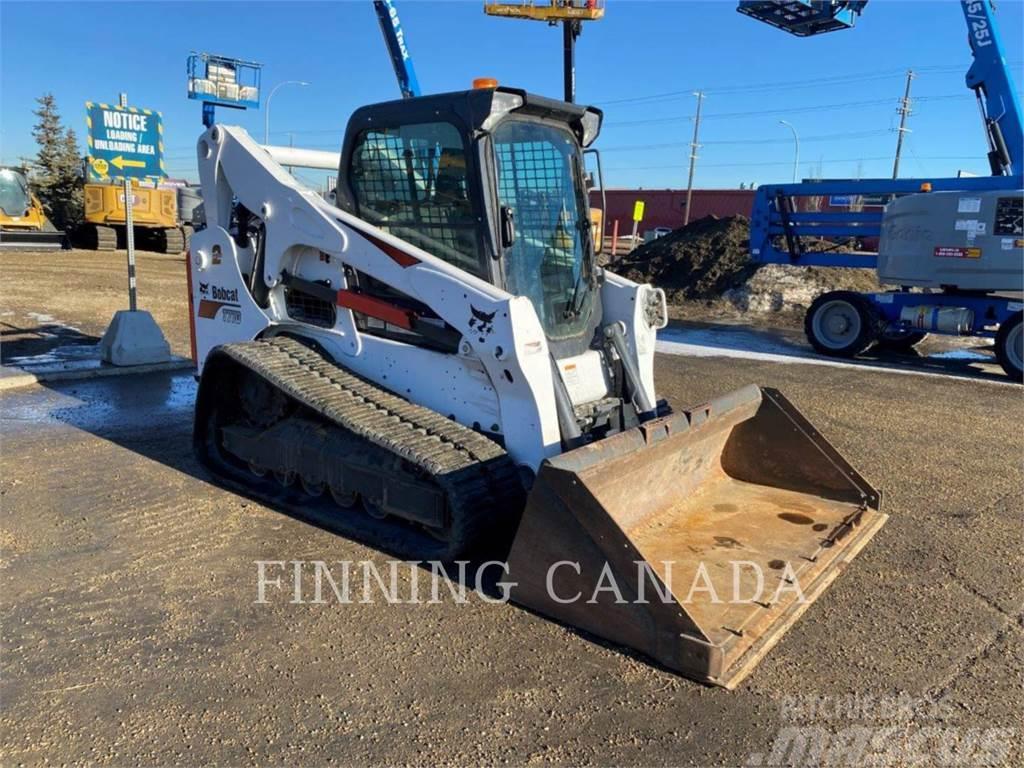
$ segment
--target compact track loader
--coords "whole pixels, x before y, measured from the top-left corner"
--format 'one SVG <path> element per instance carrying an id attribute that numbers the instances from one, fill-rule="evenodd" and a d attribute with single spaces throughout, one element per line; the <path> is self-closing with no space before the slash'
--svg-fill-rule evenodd
<path id="1" fill-rule="evenodd" d="M 0 250 L 15 249 L 52 249 L 68 247 L 66 233 L 56 229 L 48 219 L 41 203 L 31 192 L 24 174 L 20 169 L 3 167 L 0 170 Z"/>
<path id="2" fill-rule="evenodd" d="M 597 268 L 584 169 L 584 152 L 599 135 L 601 111 L 492 86 L 368 106 L 353 113 L 340 156 L 336 207 L 301 185 L 281 164 L 299 164 L 295 150 L 259 146 L 240 128 L 214 124 L 197 141 L 207 227 L 193 235 L 189 274 L 194 353 L 201 373 L 193 437 L 199 457 L 225 484 L 404 557 L 451 560 L 503 544 L 510 599 L 557 620 L 643 652 L 673 670 L 705 682 L 733 687 L 883 524 L 877 493 L 778 392 L 751 386 L 694 407 L 674 409 L 657 399 L 652 370 L 656 331 L 667 323 L 664 293 Z"/>

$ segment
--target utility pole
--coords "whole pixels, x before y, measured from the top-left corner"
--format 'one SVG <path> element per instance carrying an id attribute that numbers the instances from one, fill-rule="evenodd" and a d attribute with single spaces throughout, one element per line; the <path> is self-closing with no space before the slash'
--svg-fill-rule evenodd
<path id="1" fill-rule="evenodd" d="M 915 75 L 913 71 L 908 69 L 906 79 L 905 92 L 897 111 L 900 116 L 900 124 L 898 130 L 898 136 L 893 168 L 892 178 L 897 180 L 901 155 L 904 140 L 904 136 L 910 129 L 906 128 L 906 122 L 909 115 L 912 114 L 911 85 Z"/>
<path id="2" fill-rule="evenodd" d="M 689 223 L 692 197 L 692 193 L 695 165 L 697 158 L 697 151 L 700 146 L 698 142 L 702 103 L 704 96 L 703 91 L 698 91 L 694 94 L 697 98 L 697 104 L 692 141 L 690 145 L 691 150 L 686 200 L 683 225 L 685 226 Z"/>
<path id="3" fill-rule="evenodd" d="M 575 19 L 566 19 L 562 21 L 563 31 L 563 52 L 564 100 L 573 104 L 575 97 L 575 42 L 582 30 L 582 22 Z"/>

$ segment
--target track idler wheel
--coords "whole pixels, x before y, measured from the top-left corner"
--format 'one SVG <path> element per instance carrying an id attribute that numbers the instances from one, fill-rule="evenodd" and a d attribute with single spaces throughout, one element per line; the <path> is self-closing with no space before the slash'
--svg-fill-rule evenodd
<path id="1" fill-rule="evenodd" d="M 378 520 L 382 520 L 388 517 L 388 513 L 380 506 L 363 498 L 363 508 L 370 517 Z"/>
<path id="2" fill-rule="evenodd" d="M 322 496 L 324 493 L 327 485 L 321 481 L 312 481 L 304 476 L 300 478 L 301 486 L 304 492 L 308 495 L 315 498 Z"/>
<path id="3" fill-rule="evenodd" d="M 340 507 L 344 509 L 351 509 L 358 503 L 358 494 L 346 491 L 340 487 L 330 486 L 330 494 L 335 503 Z"/>

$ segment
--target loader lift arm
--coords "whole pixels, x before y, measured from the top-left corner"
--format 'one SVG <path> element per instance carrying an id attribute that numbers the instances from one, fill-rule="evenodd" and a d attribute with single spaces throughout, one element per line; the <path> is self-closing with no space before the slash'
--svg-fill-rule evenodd
<path id="1" fill-rule="evenodd" d="M 297 265 L 324 256 L 369 276 L 431 308 L 451 328 L 473 343 L 485 368 L 508 402 L 523 405 L 522 419 L 508 424 L 506 438 L 525 447 L 517 460 L 535 466 L 558 449 L 559 435 L 533 426 L 556 424 L 550 367 L 545 353 L 526 357 L 505 354 L 503 350 L 534 349 L 545 352 L 544 334 L 527 298 L 513 296 L 328 203 L 313 191 L 305 188 L 268 155 L 243 129 L 215 124 L 200 140 L 200 175 L 204 190 L 217 189 L 217 195 L 204 194 L 208 227 L 193 237 L 193 263 L 201 265 L 200 276 L 217 265 L 245 263 L 262 264 L 262 281 L 270 291 L 270 302 L 279 301 L 289 275 L 302 275 Z M 376 341 L 358 332 L 351 308 L 343 306 L 354 298 L 340 269 L 332 285 L 338 290 L 339 315 L 347 351 L 358 374 L 363 347 Z M 265 221 L 265 236 L 259 261 L 229 234 L 235 201 Z M 473 327 L 474 311 L 492 317 L 490 333 L 483 337 Z M 201 335 L 197 351 L 201 361 L 217 339 L 204 342 Z M 251 297 L 238 296 L 244 308 Z M 254 317 L 262 309 L 253 302 Z"/>

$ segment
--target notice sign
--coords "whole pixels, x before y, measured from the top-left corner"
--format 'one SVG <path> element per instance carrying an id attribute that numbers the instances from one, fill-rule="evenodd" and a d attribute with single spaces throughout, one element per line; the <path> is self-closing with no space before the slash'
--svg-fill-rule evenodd
<path id="1" fill-rule="evenodd" d="M 161 113 L 152 110 L 134 107 L 124 107 L 102 103 L 86 102 L 87 116 L 88 171 L 90 180 L 105 181 L 114 178 L 159 179 L 165 176 L 163 157 L 163 129 Z"/>
<path id="2" fill-rule="evenodd" d="M 645 202 L 641 200 L 637 200 L 634 205 L 633 216 L 633 222 L 640 222 L 643 218 L 645 207 Z"/>

